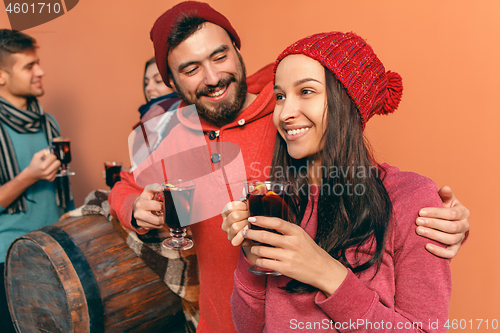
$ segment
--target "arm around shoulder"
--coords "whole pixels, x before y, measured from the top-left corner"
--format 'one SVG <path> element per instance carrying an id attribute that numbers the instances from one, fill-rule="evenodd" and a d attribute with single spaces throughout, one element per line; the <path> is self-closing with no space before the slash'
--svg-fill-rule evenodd
<path id="1" fill-rule="evenodd" d="M 412 185 L 408 186 L 408 194 L 399 198 L 393 198 L 395 224 L 394 235 L 394 254 L 396 291 L 395 300 L 398 311 L 410 318 L 412 322 L 424 322 L 424 329 L 430 329 L 428 323 L 437 321 L 441 323 L 438 331 L 446 332 L 446 328 L 442 326 L 448 317 L 448 313 L 452 287 L 451 272 L 449 260 L 437 257 L 426 250 L 425 246 L 430 240 L 417 235 L 415 221 L 420 210 L 425 207 L 442 207 L 442 202 L 435 183 L 427 178 L 418 175 Z M 435 241 L 431 241 L 432 245 L 444 247 L 444 245 Z"/>

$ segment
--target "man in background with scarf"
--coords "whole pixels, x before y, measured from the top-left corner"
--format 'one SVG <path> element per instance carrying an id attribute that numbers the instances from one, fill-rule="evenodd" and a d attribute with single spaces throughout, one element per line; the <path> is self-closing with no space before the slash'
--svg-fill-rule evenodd
<path id="1" fill-rule="evenodd" d="M 43 72 L 36 51 L 37 46 L 35 39 L 21 32 L 0 28 L 0 273 L 0 332 L 14 332 L 7 305 L 4 283 L 4 269 L 7 250 L 14 239 L 31 231 L 56 222 L 65 209 L 72 208 L 73 202 L 67 202 L 69 187 L 63 188 L 54 181 L 61 163 L 48 148 L 52 138 L 59 136 L 59 128 L 54 118 L 44 112 L 37 99 L 44 94 L 42 82 Z"/>

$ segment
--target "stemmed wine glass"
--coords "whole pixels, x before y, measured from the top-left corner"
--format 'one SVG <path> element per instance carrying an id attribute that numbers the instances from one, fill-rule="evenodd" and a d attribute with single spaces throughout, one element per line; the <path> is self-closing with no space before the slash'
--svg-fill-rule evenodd
<path id="1" fill-rule="evenodd" d="M 161 244 L 166 248 L 172 250 L 189 250 L 193 245 L 193 240 L 185 238 L 186 232 L 186 227 L 191 221 L 192 201 L 196 184 L 193 181 L 180 179 L 164 181 L 161 185 L 162 189 L 155 193 L 154 199 L 163 203 L 162 210 L 155 213 L 159 216 L 163 216 L 164 222 L 170 229 L 170 237 L 164 240 Z"/>
<path id="2" fill-rule="evenodd" d="M 291 186 L 290 182 L 284 181 L 252 181 L 244 183 L 246 199 L 249 210 L 250 216 L 259 216 L 276 217 L 288 221 L 289 219 L 289 207 L 288 202 L 290 198 L 290 194 Z M 281 274 L 275 271 L 253 265 L 248 268 L 249 272 L 259 275 L 273 275 L 277 276 Z M 249 224 L 251 229 L 264 230 L 275 233 L 279 233 L 276 230 L 263 228 L 253 224 Z M 259 245 L 269 246 L 265 244 L 261 244 Z"/>
<path id="3" fill-rule="evenodd" d="M 67 165 L 71 162 L 70 139 L 61 137 L 57 137 L 52 139 L 51 146 L 51 152 L 55 154 L 57 158 L 61 163 L 60 169 L 56 176 L 56 177 L 67 176 L 72 176 L 76 174 L 73 172 L 69 172 L 69 165 Z"/>

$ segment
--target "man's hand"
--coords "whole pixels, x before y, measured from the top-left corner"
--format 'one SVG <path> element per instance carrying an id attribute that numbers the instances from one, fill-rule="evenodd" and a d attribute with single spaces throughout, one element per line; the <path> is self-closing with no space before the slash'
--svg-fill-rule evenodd
<path id="1" fill-rule="evenodd" d="M 44 149 L 34 154 L 29 165 L 23 171 L 26 177 L 32 180 L 32 184 L 39 180 L 45 180 L 51 182 L 54 180 L 61 164 L 61 163 L 54 154 L 50 153 L 49 149 Z"/>
<path id="2" fill-rule="evenodd" d="M 155 193 L 162 189 L 159 184 L 153 184 L 145 187 L 144 191 L 141 194 L 134 202 L 133 212 L 132 213 L 136 221 L 138 226 L 146 230 L 154 229 L 158 229 L 162 228 L 164 224 L 164 220 L 163 216 L 158 216 L 155 212 L 162 210 L 162 203 L 158 201 L 154 200 Z"/>
<path id="3" fill-rule="evenodd" d="M 467 238 L 470 225 L 468 219 L 470 215 L 469 210 L 458 201 L 451 190 L 448 186 L 444 186 L 439 190 L 439 194 L 443 202 L 443 208 L 424 208 L 420 210 L 419 217 L 416 221 L 417 226 L 417 234 L 422 236 L 440 242 L 449 246 L 444 248 L 430 244 L 425 245 L 427 250 L 437 256 L 444 258 L 450 259 L 455 257 L 459 250 L 463 241 Z"/>
<path id="4" fill-rule="evenodd" d="M 7 207 L 13 202 L 28 188 L 39 180 L 43 180 L 52 182 L 55 178 L 58 170 L 61 163 L 57 159 L 55 155 L 50 153 L 49 149 L 44 149 L 34 154 L 30 162 L 29 166 L 24 169 L 13 179 L 0 186 L 0 206 Z"/>

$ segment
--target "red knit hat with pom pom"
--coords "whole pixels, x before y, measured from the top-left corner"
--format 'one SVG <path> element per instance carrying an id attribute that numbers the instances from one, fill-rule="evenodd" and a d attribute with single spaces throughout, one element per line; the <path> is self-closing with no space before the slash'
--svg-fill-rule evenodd
<path id="1" fill-rule="evenodd" d="M 277 59 L 274 68 L 274 74 L 280 61 L 290 54 L 303 54 L 316 60 L 329 69 L 343 85 L 357 108 L 361 117 L 363 130 L 367 121 L 375 114 L 388 114 L 394 112 L 397 108 L 401 99 L 403 89 L 401 76 L 395 72 L 387 71 L 370 46 L 360 37 L 353 33 L 330 32 L 316 34 L 302 39 L 291 45 L 282 52 Z"/>

